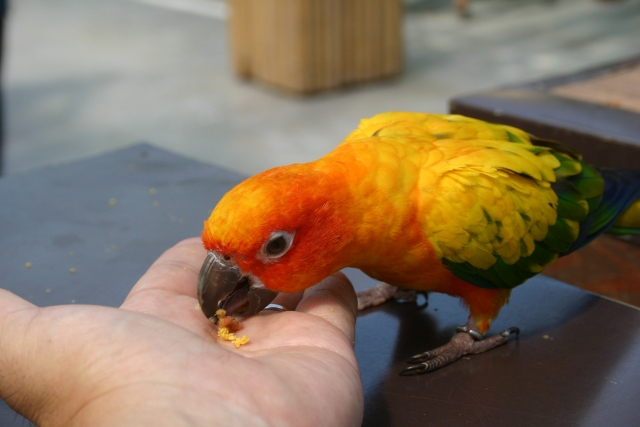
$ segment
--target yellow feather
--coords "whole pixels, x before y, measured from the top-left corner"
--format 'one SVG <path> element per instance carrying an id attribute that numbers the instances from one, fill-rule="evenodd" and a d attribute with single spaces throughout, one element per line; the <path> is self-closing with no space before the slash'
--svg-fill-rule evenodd
<path id="1" fill-rule="evenodd" d="M 614 227 L 629 228 L 640 228 L 640 200 L 636 200 L 629 208 L 627 208 L 614 224 Z"/>
<path id="2" fill-rule="evenodd" d="M 489 268 L 496 262 L 496 258 L 493 254 L 493 248 L 489 245 L 484 245 L 477 241 L 471 240 L 468 244 L 461 248 L 459 252 L 460 258 L 475 267 L 485 269 Z"/>

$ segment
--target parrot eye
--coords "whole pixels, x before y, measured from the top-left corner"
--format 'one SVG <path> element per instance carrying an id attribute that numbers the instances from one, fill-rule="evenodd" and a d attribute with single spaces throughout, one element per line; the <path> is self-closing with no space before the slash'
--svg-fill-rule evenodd
<path id="1" fill-rule="evenodd" d="M 271 259 L 278 258 L 286 253 L 289 248 L 290 248 L 293 241 L 294 234 L 282 231 L 272 233 L 269 239 L 264 246 L 263 253 L 266 258 Z"/>
<path id="2" fill-rule="evenodd" d="M 286 247 L 286 241 L 283 236 L 279 236 L 267 242 L 266 251 L 267 255 L 277 255 L 281 253 Z"/>

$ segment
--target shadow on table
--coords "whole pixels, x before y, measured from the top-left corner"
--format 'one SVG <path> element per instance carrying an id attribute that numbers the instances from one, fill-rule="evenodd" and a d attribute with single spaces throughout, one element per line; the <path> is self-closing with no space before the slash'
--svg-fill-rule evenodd
<path id="1" fill-rule="evenodd" d="M 363 426 L 459 425 L 526 426 L 554 426 L 595 425 L 592 405 L 602 400 L 603 391 L 609 384 L 608 378 L 618 378 L 629 369 L 624 367 L 624 356 L 632 352 L 640 321 L 636 313 L 614 303 L 545 277 L 538 277 L 514 291 L 512 298 L 492 327 L 490 333 L 496 333 L 511 326 L 519 326 L 522 331 L 520 338 L 487 353 L 466 358 L 433 373 L 414 377 L 401 377 L 397 374 L 406 366 L 406 359 L 414 354 L 438 347 L 450 339 L 457 325 L 466 322 L 467 312 L 456 299 L 444 295 L 430 294 L 428 308 L 420 310 L 412 303 L 391 302 L 363 313 L 358 317 L 356 353 L 360 365 L 365 393 L 365 410 Z M 619 416 L 627 422 L 640 417 L 628 411 Z M 358 290 L 365 288 L 363 279 L 350 275 Z"/>

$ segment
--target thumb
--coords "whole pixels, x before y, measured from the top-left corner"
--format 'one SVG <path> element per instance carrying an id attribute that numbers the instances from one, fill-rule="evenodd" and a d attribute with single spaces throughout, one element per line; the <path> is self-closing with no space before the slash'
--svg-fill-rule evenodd
<path id="1" fill-rule="evenodd" d="M 343 333 L 346 338 L 353 346 L 355 341 L 355 322 L 357 314 L 357 300 L 355 292 L 351 283 L 347 277 L 341 272 L 337 272 L 322 281 L 318 284 L 306 290 L 302 299 L 298 305 L 297 311 L 303 312 L 314 315 L 323 319 L 334 326 Z"/>

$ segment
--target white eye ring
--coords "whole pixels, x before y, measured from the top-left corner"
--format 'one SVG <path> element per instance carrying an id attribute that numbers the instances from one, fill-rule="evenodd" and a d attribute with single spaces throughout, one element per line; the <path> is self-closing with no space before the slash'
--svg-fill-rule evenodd
<path id="1" fill-rule="evenodd" d="M 292 245 L 295 234 L 284 231 L 277 231 L 272 233 L 268 240 L 263 246 L 261 250 L 261 256 L 265 261 L 278 259 L 288 251 Z"/>

